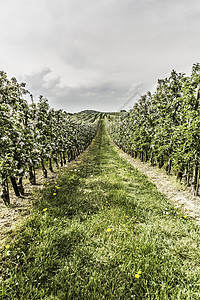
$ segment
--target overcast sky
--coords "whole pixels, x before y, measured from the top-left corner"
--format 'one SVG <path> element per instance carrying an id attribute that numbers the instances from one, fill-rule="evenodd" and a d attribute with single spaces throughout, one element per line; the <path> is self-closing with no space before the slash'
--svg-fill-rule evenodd
<path id="1" fill-rule="evenodd" d="M 93 109 L 103 111 L 117 111 L 123 108 L 130 109 L 139 96 L 154 88 L 158 79 L 164 78 L 169 75 L 172 69 L 190 74 L 193 63 L 200 62 L 200 0 L 194 0 L 42 0 L 0 0 L 0 69 L 6 72 L 9 78 L 16 77 L 19 82 L 27 82 L 27 87 L 36 99 L 40 94 L 48 98 L 51 106 L 57 109 L 63 109 L 69 112 L 74 112 L 86 109 Z"/>

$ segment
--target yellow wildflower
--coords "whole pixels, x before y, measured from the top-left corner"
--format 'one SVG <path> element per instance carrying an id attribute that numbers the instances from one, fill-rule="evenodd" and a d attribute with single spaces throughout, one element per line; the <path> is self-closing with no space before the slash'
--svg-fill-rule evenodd
<path id="1" fill-rule="evenodd" d="M 54 197 L 56 194 L 57 193 L 53 193 Z"/>
<path id="2" fill-rule="evenodd" d="M 6 245 L 6 249 L 9 249 L 10 247 L 10 245 Z"/>
<path id="3" fill-rule="evenodd" d="M 47 211 L 47 208 L 44 208 L 43 210 L 44 212 Z"/>
<path id="4" fill-rule="evenodd" d="M 107 232 L 110 232 L 111 230 L 111 228 L 107 228 Z"/>
<path id="5" fill-rule="evenodd" d="M 135 273 L 135 278 L 139 278 L 140 276 L 141 275 L 137 273 L 136 275 Z"/>
<path id="6" fill-rule="evenodd" d="M 139 274 L 139 276 L 142 272 L 140 269 L 137 274 Z"/>

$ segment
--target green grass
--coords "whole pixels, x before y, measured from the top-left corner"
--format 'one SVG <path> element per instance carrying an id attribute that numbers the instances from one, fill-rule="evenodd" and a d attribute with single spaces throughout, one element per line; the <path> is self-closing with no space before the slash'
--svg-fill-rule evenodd
<path id="1" fill-rule="evenodd" d="M 113 147 L 102 122 L 97 136 L 87 151 L 64 171 L 54 185 L 48 186 L 41 192 L 36 194 L 37 198 L 32 215 L 7 243 L 10 247 L 1 250 L 0 274 L 0 299 L 92 299 L 145 299 L 181 299 L 200 299 L 200 256 L 199 252 L 200 238 L 199 230 L 192 220 L 174 207 L 146 178 L 129 164 L 118 156 Z"/>

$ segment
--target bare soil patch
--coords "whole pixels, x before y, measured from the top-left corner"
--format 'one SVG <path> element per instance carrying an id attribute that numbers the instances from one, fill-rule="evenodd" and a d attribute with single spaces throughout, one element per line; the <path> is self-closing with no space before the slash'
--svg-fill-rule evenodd
<path id="1" fill-rule="evenodd" d="M 158 190 L 166 195 L 176 207 L 182 210 L 187 215 L 193 218 L 200 227 L 200 196 L 193 196 L 191 188 L 185 186 L 179 183 L 177 183 L 175 175 L 167 175 L 164 170 L 160 169 L 157 167 L 153 167 L 148 163 L 142 163 L 139 159 L 135 159 L 130 156 L 124 152 L 115 145 L 114 146 L 119 155 L 125 159 L 141 172 L 147 176 L 149 180 L 157 186 Z"/>
<path id="2" fill-rule="evenodd" d="M 43 177 L 42 169 L 36 170 L 36 179 L 37 185 L 31 185 L 27 179 L 24 184 L 25 194 L 24 198 L 18 197 L 17 198 L 11 188 L 10 194 L 11 202 L 9 207 L 5 206 L 3 201 L 0 197 L 0 249 L 4 244 L 6 239 L 16 228 L 18 226 L 31 214 L 32 204 L 35 199 L 34 190 L 37 189 L 42 189 L 48 183 L 54 183 L 59 173 L 66 167 L 71 167 L 76 162 L 81 160 L 81 155 L 72 161 L 67 163 L 68 164 L 56 170 L 56 166 L 53 166 L 54 172 L 52 173 L 48 171 L 48 177 L 46 178 Z M 85 153 L 89 151 L 89 147 L 83 152 Z"/>
<path id="3" fill-rule="evenodd" d="M 0 197 L 0 248 L 4 243 L 6 238 L 16 227 L 18 225 L 25 220 L 26 217 L 30 215 L 32 207 L 32 203 L 35 198 L 33 193 L 34 189 L 42 189 L 44 185 L 48 182 L 53 182 L 57 175 L 57 172 L 53 173 L 48 172 L 48 178 L 44 178 L 41 170 L 37 170 L 36 175 L 36 179 L 37 185 L 31 185 L 28 181 L 24 184 L 25 192 L 25 197 L 16 197 L 11 188 L 10 192 L 11 204 L 6 207 L 3 201 Z"/>

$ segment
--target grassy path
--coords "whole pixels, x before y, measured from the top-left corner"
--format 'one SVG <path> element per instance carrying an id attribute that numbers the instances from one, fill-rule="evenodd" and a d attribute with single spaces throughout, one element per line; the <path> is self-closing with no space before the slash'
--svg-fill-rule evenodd
<path id="1" fill-rule="evenodd" d="M 48 186 L 37 195 L 38 199 L 31 217 L 17 233 L 17 237 L 11 237 L 5 248 L 1 250 L 0 275 L 0 299 L 63 299 L 97 299 L 123 299 L 157 299 L 161 300 L 176 299 L 200 299 L 200 255 L 199 251 L 200 239 L 199 230 L 193 222 L 172 206 L 153 184 L 147 181 L 146 177 L 137 171 L 117 154 L 112 145 L 102 123 L 97 136 L 87 151 L 64 172 L 53 186 Z"/>

